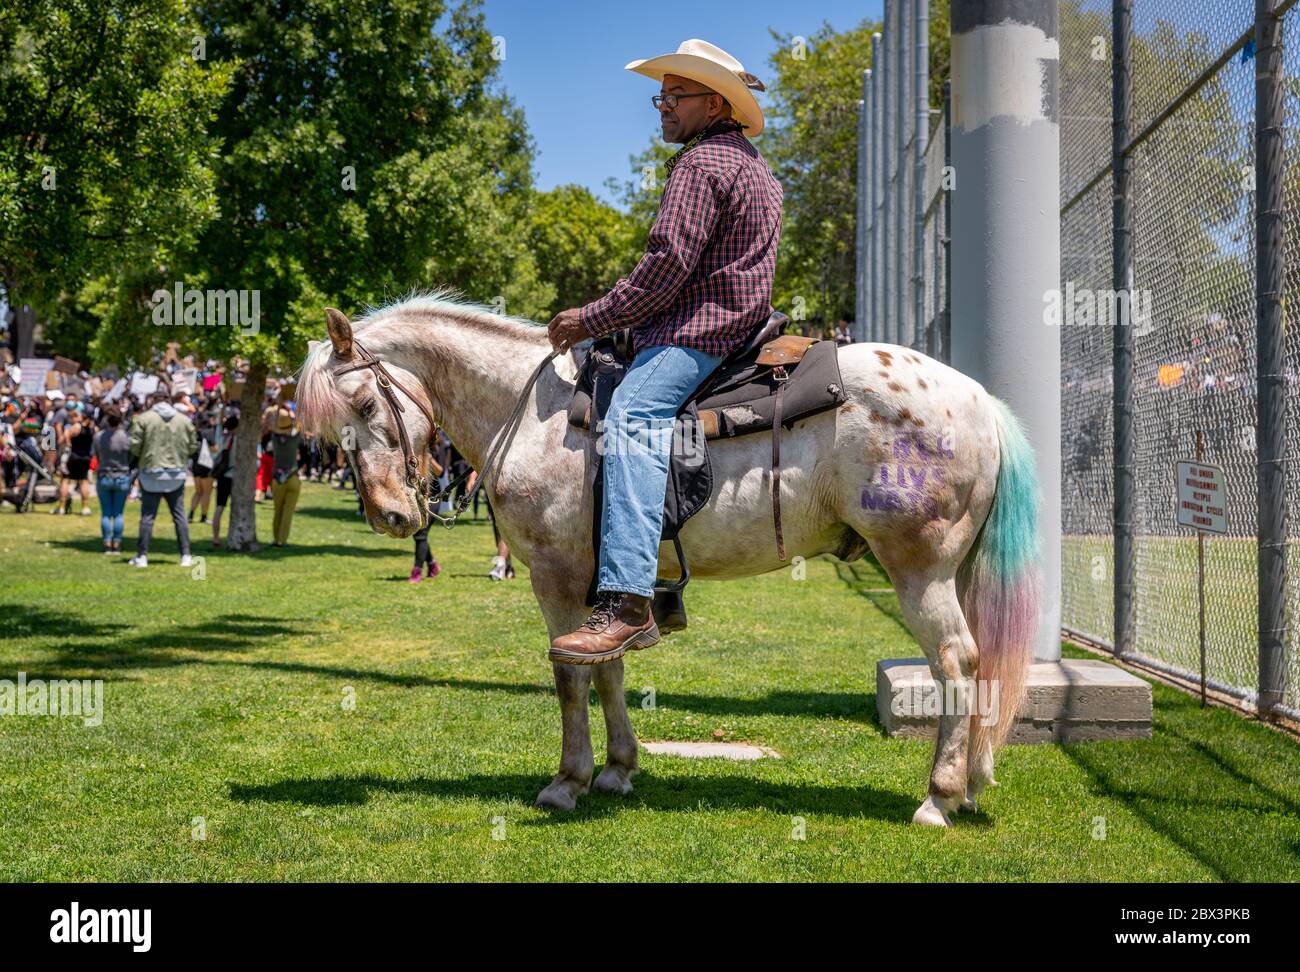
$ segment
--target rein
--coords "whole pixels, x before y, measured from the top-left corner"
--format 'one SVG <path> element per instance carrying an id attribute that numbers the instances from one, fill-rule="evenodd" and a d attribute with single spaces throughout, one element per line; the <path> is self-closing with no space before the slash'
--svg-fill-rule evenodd
<path id="1" fill-rule="evenodd" d="M 437 508 L 472 472 L 462 475 L 435 494 L 430 494 L 431 486 L 427 478 L 420 474 L 419 459 L 412 446 L 405 423 L 402 419 L 405 409 L 393 389 L 398 389 L 414 402 L 428 421 L 432 430 L 430 442 L 441 428 L 427 407 L 390 373 L 383 362 L 354 339 L 353 347 L 359 361 L 336 369 L 333 373 L 336 377 L 367 368 L 373 371 L 382 396 L 390 408 L 397 426 L 406 472 L 406 483 L 415 493 L 418 507 L 424 516 L 424 523 L 433 518 L 450 529 L 467 508 L 475 493 L 482 487 L 494 462 L 505 459 L 503 446 L 508 440 L 507 430 L 519 419 L 534 385 L 547 365 L 562 352 L 555 348 L 539 364 L 526 383 L 519 399 L 486 457 L 475 489 L 463 494 L 451 516 L 439 515 Z"/>

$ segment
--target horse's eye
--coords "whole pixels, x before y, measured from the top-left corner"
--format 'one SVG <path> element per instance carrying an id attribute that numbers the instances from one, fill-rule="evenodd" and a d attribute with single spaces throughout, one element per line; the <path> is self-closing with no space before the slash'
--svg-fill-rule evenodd
<path id="1" fill-rule="evenodd" d="M 375 414 L 377 406 L 373 400 L 366 400 L 359 408 L 359 413 L 364 419 L 369 420 L 373 418 Z"/>

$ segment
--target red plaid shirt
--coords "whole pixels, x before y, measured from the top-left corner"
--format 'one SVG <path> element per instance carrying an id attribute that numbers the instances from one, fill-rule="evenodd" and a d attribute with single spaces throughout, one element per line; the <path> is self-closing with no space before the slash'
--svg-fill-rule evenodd
<path id="1" fill-rule="evenodd" d="M 770 315 L 773 278 L 780 231 L 783 190 L 760 154 L 740 132 L 726 132 L 706 139 L 681 156 L 666 180 L 656 220 L 649 234 L 646 252 L 633 271 L 601 298 L 581 308 L 580 320 L 594 338 L 631 326 L 634 349 L 663 345 L 683 346 L 722 357 L 744 342 Z"/>

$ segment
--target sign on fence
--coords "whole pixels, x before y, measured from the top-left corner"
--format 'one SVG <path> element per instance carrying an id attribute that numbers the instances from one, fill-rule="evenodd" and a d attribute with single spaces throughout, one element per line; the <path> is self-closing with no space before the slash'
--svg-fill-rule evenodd
<path id="1" fill-rule="evenodd" d="M 1226 486 L 1222 468 L 1193 461 L 1176 461 L 1177 490 L 1177 524 L 1219 534 L 1227 534 L 1226 513 Z"/>

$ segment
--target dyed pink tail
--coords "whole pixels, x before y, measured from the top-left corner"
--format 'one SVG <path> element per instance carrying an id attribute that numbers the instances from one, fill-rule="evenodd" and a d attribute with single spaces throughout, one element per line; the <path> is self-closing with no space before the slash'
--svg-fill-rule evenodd
<path id="1" fill-rule="evenodd" d="M 1041 591 L 1038 518 L 1040 500 L 1033 452 L 1016 417 L 1002 400 L 994 399 L 1001 457 L 993 504 L 978 537 L 959 572 L 958 581 L 962 608 L 979 652 L 976 678 L 986 686 L 997 686 L 997 717 L 995 723 L 983 726 L 981 715 L 972 717 L 972 749 L 976 753 L 986 740 L 996 749 L 1005 741 L 1024 699 L 1026 678 L 1033 656 Z"/>

